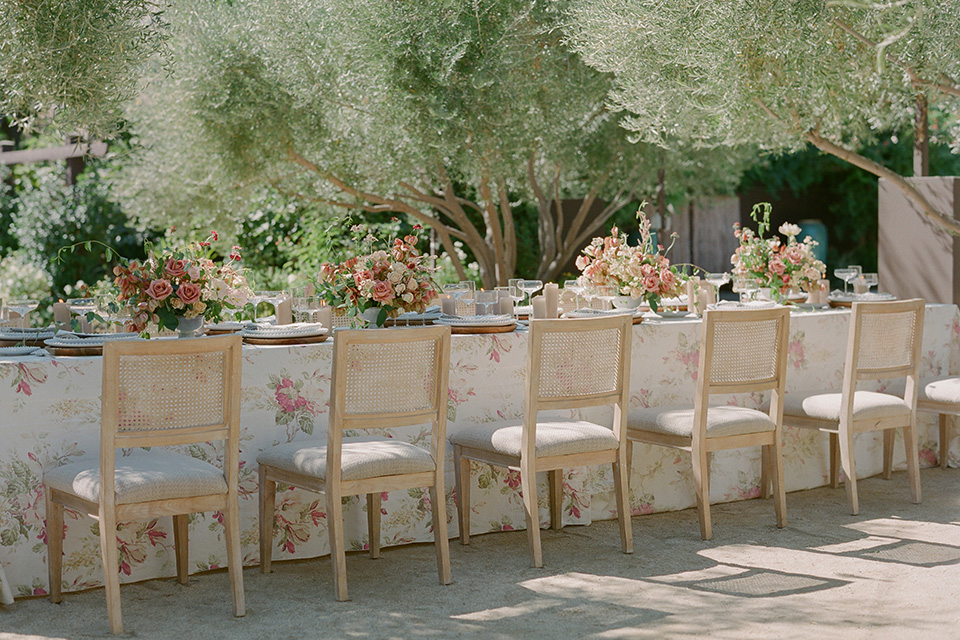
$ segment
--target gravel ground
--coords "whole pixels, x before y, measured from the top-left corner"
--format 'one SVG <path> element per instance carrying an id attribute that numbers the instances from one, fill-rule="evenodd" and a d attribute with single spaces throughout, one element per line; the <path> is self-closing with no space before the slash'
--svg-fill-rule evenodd
<path id="1" fill-rule="evenodd" d="M 121 592 L 127 637 L 168 639 L 433 638 L 760 638 L 959 638 L 960 626 L 960 470 L 927 469 L 922 472 L 924 504 L 910 504 L 906 473 L 896 473 L 891 481 L 874 478 L 860 482 L 861 516 L 849 516 L 844 491 L 825 488 L 788 494 L 788 528 L 775 529 L 772 501 L 754 500 L 713 506 L 714 540 L 700 541 L 695 510 L 634 517 L 635 554 L 620 554 L 615 520 L 543 533 L 544 569 L 530 568 L 524 531 L 474 536 L 467 548 L 452 540 L 453 585 L 438 585 L 433 546 L 417 545 L 385 549 L 379 561 L 358 553 L 347 557 L 351 602 L 335 602 L 329 558 L 277 563 L 269 576 L 252 567 L 245 571 L 247 616 L 232 618 L 227 573 L 215 572 L 191 577 L 186 587 L 169 578 L 122 586 Z M 38 598 L 0 607 L 1 640 L 44 638 L 95 638 L 109 636 L 104 593 L 101 589 L 65 595 L 61 606 Z"/>

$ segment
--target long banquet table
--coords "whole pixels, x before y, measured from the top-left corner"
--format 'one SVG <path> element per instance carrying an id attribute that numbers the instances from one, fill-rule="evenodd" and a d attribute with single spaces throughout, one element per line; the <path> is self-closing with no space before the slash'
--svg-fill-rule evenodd
<path id="1" fill-rule="evenodd" d="M 100 358 L 29 357 L 0 360 L 0 564 L 16 597 L 46 594 L 47 580 L 42 473 L 46 469 L 98 454 Z M 332 353 L 330 342 L 288 347 L 243 347 L 240 491 L 243 559 L 248 566 L 258 563 L 257 487 L 256 456 L 262 449 L 279 443 L 325 437 Z M 527 333 L 452 337 L 448 434 L 488 421 L 522 416 Z M 632 407 L 692 402 L 697 372 L 700 320 L 648 320 L 634 327 L 630 401 Z M 840 390 L 849 310 L 794 313 L 791 318 L 787 391 Z M 633 515 L 688 508 L 695 504 L 690 457 L 665 448 L 640 445 L 634 447 L 631 504 Z M 288 488 L 278 493 L 274 559 L 317 557 L 328 553 L 323 497 Z M 119 527 L 121 579 L 126 582 L 176 575 L 171 518 L 123 524 Z M 472 525 L 474 533 L 525 528 L 517 473 L 475 464 L 472 481 Z M 616 517 L 610 468 L 564 470 L 563 523 L 582 524 Z M 63 588 L 68 591 L 100 586 L 102 573 L 95 521 L 67 512 Z M 954 305 L 927 305 L 924 331 L 922 376 L 957 372 L 960 364 L 960 312 Z M 383 546 L 432 540 L 428 491 L 412 490 L 383 496 L 382 541 Z M 817 432 L 788 428 L 785 432 L 785 475 L 788 492 L 827 484 L 827 438 Z M 711 501 L 718 502 L 759 497 L 759 449 L 716 453 L 711 468 Z M 190 568 L 194 572 L 218 568 L 226 561 L 220 513 L 202 513 L 190 519 Z M 344 512 L 348 545 L 357 550 L 368 547 L 364 500 L 352 496 Z M 882 440 L 877 433 L 856 438 L 857 472 L 863 476 L 880 473 Z M 920 463 L 931 467 L 938 457 L 936 417 L 920 414 Z M 452 454 L 448 445 L 446 465 L 449 534 L 456 535 Z M 392 430 L 394 436 L 421 443 L 430 433 L 425 429 Z M 218 463 L 219 451 L 210 445 L 189 448 L 189 454 Z M 765 398 L 757 394 L 728 397 L 729 402 L 757 408 Z M 548 526 L 546 479 L 541 478 L 541 526 Z M 951 465 L 960 463 L 960 437 L 953 431 Z M 895 464 L 904 466 L 902 439 L 898 434 Z M 610 419 L 610 409 L 598 409 L 593 417 Z M 756 505 L 770 511 L 771 527 L 774 521 L 772 505 Z"/>

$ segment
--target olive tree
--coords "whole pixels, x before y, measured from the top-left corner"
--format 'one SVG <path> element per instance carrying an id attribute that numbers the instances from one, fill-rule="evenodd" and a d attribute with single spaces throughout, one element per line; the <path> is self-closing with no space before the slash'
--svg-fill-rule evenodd
<path id="1" fill-rule="evenodd" d="M 666 184 L 679 193 L 731 188 L 742 165 L 743 155 L 729 150 L 692 156 L 665 153 L 651 144 L 632 144 L 606 101 L 612 78 L 586 65 L 564 45 L 565 3 L 530 0 L 485 0 L 469 3 L 436 1 L 412 3 L 371 0 L 185 1 L 169 9 L 170 49 L 177 53 L 169 69 L 158 69 L 129 114 L 142 150 L 127 161 L 127 199 L 143 217 L 182 220 L 218 212 L 226 219 L 251 190 L 267 184 L 287 195 L 338 210 L 404 214 L 434 229 L 460 276 L 465 272 L 453 244 L 461 240 L 476 258 L 484 286 L 502 284 L 514 274 L 518 252 L 534 250 L 517 244 L 517 215 L 536 210 L 540 254 L 538 276 L 553 279 L 619 209 L 655 192 L 658 173 L 667 172 Z M 562 202 L 577 198 L 581 205 L 572 217 L 563 213 Z"/>
<path id="2" fill-rule="evenodd" d="M 163 49 L 165 31 L 159 4 L 151 0 L 0 0 L 0 114 L 23 128 L 51 125 L 62 133 L 110 137 L 118 128 L 123 100 L 137 94 L 140 63 Z"/>
<path id="3" fill-rule="evenodd" d="M 880 132 L 915 125 L 917 149 L 914 174 L 925 175 L 928 109 L 955 114 L 960 102 L 960 3 L 956 0 L 901 0 L 896 2 L 803 0 L 772 2 L 768 0 L 673 0 L 651 3 L 640 0 L 574 0 L 569 20 L 572 45 L 589 64 L 616 77 L 610 97 L 613 107 L 630 113 L 623 123 L 641 140 L 662 145 L 679 136 L 701 146 L 754 143 L 763 148 L 794 150 L 808 144 L 892 182 L 930 218 L 952 232 L 960 232 L 960 223 L 925 197 L 904 176 L 856 152 Z M 957 147 L 955 127 L 928 137 Z"/>

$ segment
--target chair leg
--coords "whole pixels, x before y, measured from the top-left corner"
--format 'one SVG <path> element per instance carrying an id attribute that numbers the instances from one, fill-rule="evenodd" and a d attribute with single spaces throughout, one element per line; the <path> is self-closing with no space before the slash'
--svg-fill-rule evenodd
<path id="1" fill-rule="evenodd" d="M 470 536 L 470 460 L 462 456 L 462 448 L 456 444 L 454 448 L 455 476 L 456 484 L 458 520 L 461 544 L 468 545 Z"/>
<path id="2" fill-rule="evenodd" d="M 343 516 L 341 498 L 338 492 L 332 491 L 327 485 L 326 498 L 327 520 L 329 542 L 334 578 L 335 594 L 338 601 L 345 601 L 349 600 L 347 588 Z"/>
<path id="3" fill-rule="evenodd" d="M 858 515 L 859 510 L 857 486 L 855 463 L 853 450 L 854 442 L 853 433 L 846 428 L 841 426 L 839 438 L 839 444 L 841 465 L 845 476 L 845 483 L 846 491 L 851 510 L 851 515 Z"/>
<path id="4" fill-rule="evenodd" d="M 243 617 L 245 613 L 245 597 L 243 583 L 243 571 L 240 535 L 239 512 L 239 502 L 236 494 L 227 498 L 229 502 L 225 511 L 225 534 L 228 563 L 228 570 L 231 586 L 234 613 L 235 617 Z"/>
<path id="5" fill-rule="evenodd" d="M 626 554 L 633 554 L 632 514 L 630 506 L 628 480 L 626 472 L 628 466 L 626 462 L 626 450 L 622 448 L 617 461 L 612 464 L 617 507 L 622 552 Z"/>
<path id="6" fill-rule="evenodd" d="M 116 514 L 107 511 L 101 507 L 99 516 L 99 531 L 104 581 L 111 634 L 123 634 L 121 604 L 120 600 L 119 567 Z"/>
<path id="7" fill-rule="evenodd" d="M 551 528 L 559 531 L 562 527 L 562 505 L 563 491 L 562 486 L 563 478 L 563 474 L 562 470 L 556 469 L 548 472 L 551 522 Z"/>
<path id="8" fill-rule="evenodd" d="M 375 559 L 380 558 L 380 541 L 381 519 L 381 493 L 371 493 L 367 495 L 367 508 L 368 530 L 369 546 L 370 558 Z"/>
<path id="9" fill-rule="evenodd" d="M 887 429 L 883 431 L 883 478 L 889 481 L 892 477 L 895 436 L 895 429 Z"/>
<path id="10" fill-rule="evenodd" d="M 949 431 L 950 417 L 946 414 L 939 414 L 939 458 L 939 466 L 945 470 L 948 465 L 950 439 L 949 438 Z"/>
<path id="11" fill-rule="evenodd" d="M 259 472 L 259 512 L 260 534 L 259 538 L 260 546 L 260 567 L 262 573 L 269 573 L 271 569 L 272 551 L 275 520 L 276 483 L 268 478 L 266 467 L 260 465 Z"/>
<path id="12" fill-rule="evenodd" d="M 629 493 L 631 486 L 632 465 L 633 457 L 633 441 L 624 436 L 625 440 L 624 442 L 625 452 L 625 468 L 627 489 Z"/>
<path id="13" fill-rule="evenodd" d="M 189 551 L 188 528 L 188 516 L 183 514 L 173 516 L 174 540 L 176 560 L 177 575 L 179 584 L 187 584 L 189 571 Z"/>
<path id="14" fill-rule="evenodd" d="M 526 521 L 528 541 L 533 566 L 540 569 L 543 565 L 542 558 L 542 551 L 539 521 L 539 516 L 535 465 L 525 458 L 521 460 L 520 471 L 521 488 Z"/>
<path id="15" fill-rule="evenodd" d="M 835 489 L 839 487 L 840 456 L 839 437 L 837 433 L 830 432 L 828 435 L 829 443 L 829 466 L 830 486 Z"/>
<path id="16" fill-rule="evenodd" d="M 709 477 L 710 473 L 709 466 L 709 454 L 704 450 L 694 447 L 692 454 L 692 462 L 700 531 L 703 540 L 708 540 L 712 538 L 712 531 L 710 511 Z"/>
<path id="17" fill-rule="evenodd" d="M 47 488 L 45 492 L 46 526 L 46 531 L 48 558 L 48 570 L 49 580 L 48 585 L 50 602 L 61 603 L 62 573 L 63 519 L 64 509 L 63 505 L 53 501 L 51 489 Z"/>
<path id="18" fill-rule="evenodd" d="M 771 473 L 771 445 L 763 445 L 761 448 L 761 463 L 760 486 L 761 499 L 767 499 L 771 497 L 771 486 L 772 482 Z"/>
<path id="19" fill-rule="evenodd" d="M 439 472 L 436 477 L 434 486 L 430 487 L 434 535 L 437 557 L 439 580 L 441 584 L 448 585 L 452 582 L 447 524 L 445 487 L 443 477 L 443 466 L 441 462 Z"/>
<path id="20" fill-rule="evenodd" d="M 904 428 L 904 439 L 912 502 L 916 504 L 920 503 L 922 499 L 920 481 L 918 437 L 914 416 L 909 426 Z"/>
<path id="21" fill-rule="evenodd" d="M 776 514 L 776 523 L 778 528 L 784 528 L 787 523 L 783 461 L 782 432 L 776 431 L 774 445 L 766 447 L 770 449 L 768 455 L 770 465 L 770 474 L 773 486 L 775 512 Z"/>

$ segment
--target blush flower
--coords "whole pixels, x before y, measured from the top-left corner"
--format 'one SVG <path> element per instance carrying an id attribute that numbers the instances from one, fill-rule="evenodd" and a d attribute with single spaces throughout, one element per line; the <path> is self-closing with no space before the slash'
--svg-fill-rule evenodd
<path id="1" fill-rule="evenodd" d="M 178 288 L 177 295 L 185 304 L 192 304 L 199 301 L 201 290 L 200 286 L 190 282 L 180 284 Z"/>
<path id="2" fill-rule="evenodd" d="M 156 280 L 152 280 L 146 291 L 147 295 L 157 301 L 163 301 L 173 292 L 173 288 L 168 279 L 158 279 Z"/>

